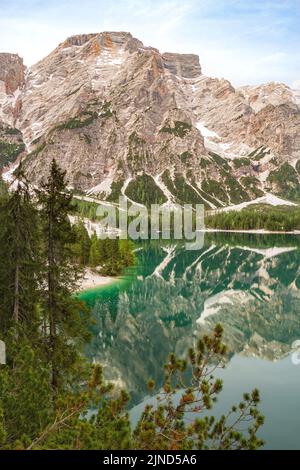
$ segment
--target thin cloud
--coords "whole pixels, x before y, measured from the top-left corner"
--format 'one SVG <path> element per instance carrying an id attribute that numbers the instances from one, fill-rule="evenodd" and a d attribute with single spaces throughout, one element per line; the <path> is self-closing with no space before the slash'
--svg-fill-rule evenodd
<path id="1" fill-rule="evenodd" d="M 178 52 L 189 52 L 199 54 L 204 74 L 228 78 L 235 85 L 259 83 L 265 81 L 281 81 L 291 84 L 300 79 L 300 5 L 298 1 L 290 0 L 280 0 L 264 1 L 258 0 L 170 0 L 121 0 L 113 2 L 109 0 L 85 0 L 84 5 L 81 0 L 9 0 L 0 0 L 1 17 L 0 22 L 0 51 L 17 52 L 24 57 L 25 63 L 29 65 L 41 59 L 46 55 L 68 36 L 88 32 L 99 32 L 105 30 L 118 30 L 129 31 L 147 45 L 151 45 L 163 51 Z"/>

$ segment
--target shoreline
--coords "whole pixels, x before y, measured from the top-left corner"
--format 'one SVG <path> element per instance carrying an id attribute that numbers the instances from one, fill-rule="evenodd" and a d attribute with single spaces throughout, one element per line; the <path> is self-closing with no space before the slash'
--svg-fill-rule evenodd
<path id="1" fill-rule="evenodd" d="M 234 229 L 220 229 L 206 228 L 204 229 L 196 230 L 197 232 L 210 233 L 216 232 L 235 233 L 240 233 L 261 234 L 279 234 L 286 235 L 284 234 L 293 235 L 300 235 L 300 230 L 288 231 L 273 231 L 262 229 L 239 230 L 238 229 L 232 230 Z"/>
<path id="2" fill-rule="evenodd" d="M 81 292 L 109 285 L 119 280 L 121 278 L 118 276 L 114 277 L 101 275 L 89 268 L 85 269 L 83 278 L 77 292 Z"/>
<path id="3" fill-rule="evenodd" d="M 85 268 L 83 278 L 78 288 L 77 292 L 83 292 L 110 285 L 120 280 L 121 276 L 114 277 L 101 275 L 90 268 Z M 214 229 L 210 228 L 206 228 L 195 231 L 201 233 L 232 233 L 251 234 L 266 235 L 270 234 L 285 235 L 300 235 L 300 230 L 290 231 L 270 231 L 262 229 L 242 230 Z M 142 249 L 141 247 L 136 250 Z"/>

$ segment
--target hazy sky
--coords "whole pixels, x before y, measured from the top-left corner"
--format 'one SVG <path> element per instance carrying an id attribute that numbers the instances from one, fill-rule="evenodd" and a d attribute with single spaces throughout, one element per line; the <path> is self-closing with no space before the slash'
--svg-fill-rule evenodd
<path id="1" fill-rule="evenodd" d="M 156 47 L 163 52 L 191 52 L 199 55 L 203 71 L 206 75 L 228 78 L 234 85 L 253 84 L 269 81 L 277 81 L 300 87 L 300 0 L 121 0 L 117 1 L 99 0 L 0 0 L 0 52 L 15 52 L 23 57 L 26 65 L 31 65 L 46 55 L 67 37 L 74 34 L 105 31 L 128 31 L 148 45 Z"/>

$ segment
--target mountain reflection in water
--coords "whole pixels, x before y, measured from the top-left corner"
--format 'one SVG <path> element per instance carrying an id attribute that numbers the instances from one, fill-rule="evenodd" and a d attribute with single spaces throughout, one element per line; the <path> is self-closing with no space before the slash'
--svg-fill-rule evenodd
<path id="1" fill-rule="evenodd" d="M 183 355 L 199 335 L 212 329 L 217 322 L 223 325 L 225 332 L 224 340 L 228 347 L 228 372 L 223 372 L 226 386 L 226 374 L 231 377 L 231 390 L 234 383 L 243 385 L 247 366 L 254 383 L 249 386 L 264 389 L 264 372 L 259 370 L 267 361 L 274 370 L 275 364 L 288 361 L 288 367 L 298 378 L 295 385 L 300 392 L 300 367 L 292 366 L 289 356 L 294 341 L 300 338 L 300 237 L 279 235 L 227 234 L 206 234 L 204 248 L 198 251 L 186 251 L 184 246 L 173 243 L 155 242 L 143 243 L 138 253 L 138 266 L 129 272 L 121 282 L 82 294 L 83 299 L 92 306 L 95 320 L 93 340 L 87 351 L 89 357 L 104 364 L 106 377 L 125 387 L 131 393 L 133 405 L 142 401 L 147 394 L 147 380 L 152 377 L 159 388 L 163 380 L 163 366 L 169 353 L 174 352 L 178 355 Z M 257 373 L 252 373 L 255 362 Z"/>

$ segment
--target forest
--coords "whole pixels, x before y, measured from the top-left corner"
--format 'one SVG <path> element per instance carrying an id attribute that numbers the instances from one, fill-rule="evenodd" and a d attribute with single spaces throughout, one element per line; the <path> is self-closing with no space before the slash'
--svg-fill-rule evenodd
<path id="1" fill-rule="evenodd" d="M 205 223 L 206 227 L 210 228 L 228 230 L 253 230 L 264 229 L 268 231 L 280 231 L 287 232 L 296 230 L 300 230 L 300 208 L 295 206 L 282 206 L 272 207 L 265 205 L 254 205 L 250 208 L 246 208 L 239 211 L 227 211 L 217 212 L 213 214 L 207 214 L 205 218 Z"/>

